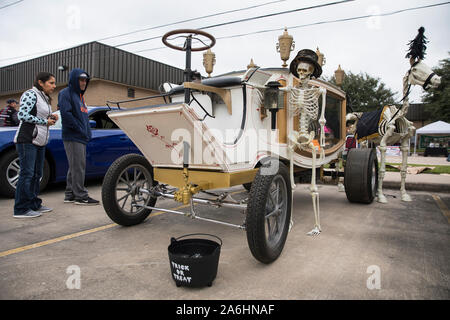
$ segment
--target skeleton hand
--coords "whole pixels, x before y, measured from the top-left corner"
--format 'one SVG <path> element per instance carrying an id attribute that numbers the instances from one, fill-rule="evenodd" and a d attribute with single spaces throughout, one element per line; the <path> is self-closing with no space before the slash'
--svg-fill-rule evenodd
<path id="1" fill-rule="evenodd" d="M 288 136 L 289 141 L 290 141 L 292 146 L 296 146 L 298 143 L 299 136 L 299 132 L 297 131 L 292 131 Z M 295 148 L 291 148 L 292 150 Z"/>
<path id="2" fill-rule="evenodd" d="M 291 85 L 287 85 L 289 86 L 281 87 L 279 89 L 280 91 L 289 92 L 291 91 L 293 87 Z"/>

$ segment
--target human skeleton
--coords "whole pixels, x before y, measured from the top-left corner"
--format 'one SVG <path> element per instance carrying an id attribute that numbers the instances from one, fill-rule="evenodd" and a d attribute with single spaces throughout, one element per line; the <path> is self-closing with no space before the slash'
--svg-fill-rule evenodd
<path id="1" fill-rule="evenodd" d="M 312 86 L 309 82 L 315 67 L 311 64 L 306 62 L 300 62 L 297 67 L 297 71 L 300 84 L 296 87 L 288 87 L 286 90 L 290 92 L 289 106 L 290 116 L 291 120 L 294 116 L 299 115 L 299 131 L 293 129 L 288 137 L 289 141 L 290 161 L 290 169 L 292 189 L 294 190 L 295 186 L 293 174 L 293 159 L 296 147 L 302 150 L 311 150 L 312 154 L 312 175 L 310 189 L 312 200 L 315 219 L 315 227 L 307 234 L 312 236 L 320 234 L 321 230 L 320 223 L 319 196 L 318 189 L 316 183 L 316 163 L 317 151 L 321 150 L 321 160 L 324 156 L 325 137 L 324 133 L 325 119 L 326 89 Z M 318 121 L 320 125 L 320 148 L 314 143 L 315 131 L 307 132 L 311 123 L 317 120 L 319 112 L 319 96 L 322 95 L 321 115 Z"/>

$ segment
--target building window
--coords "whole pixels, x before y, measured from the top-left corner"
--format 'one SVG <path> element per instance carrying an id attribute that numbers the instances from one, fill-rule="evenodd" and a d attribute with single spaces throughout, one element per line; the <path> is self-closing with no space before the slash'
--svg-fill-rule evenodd
<path id="1" fill-rule="evenodd" d="M 127 94 L 129 98 L 135 98 L 135 90 L 132 88 L 128 88 L 127 90 Z"/>

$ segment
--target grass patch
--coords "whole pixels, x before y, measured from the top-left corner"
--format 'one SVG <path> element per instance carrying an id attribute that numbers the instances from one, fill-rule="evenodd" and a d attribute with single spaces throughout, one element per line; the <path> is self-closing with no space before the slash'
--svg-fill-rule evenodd
<path id="1" fill-rule="evenodd" d="M 427 166 L 429 167 L 434 167 L 434 169 L 432 170 L 428 170 L 421 173 L 436 174 L 440 174 L 444 173 L 446 174 L 450 174 L 450 166 L 436 165 L 429 165 Z M 397 168 L 386 167 L 386 171 L 394 172 L 398 172 L 401 170 L 395 169 Z M 409 164 L 408 162 L 408 166 L 413 167 L 423 167 L 427 165 L 415 164 Z M 400 163 L 386 163 L 386 165 L 400 166 Z"/>

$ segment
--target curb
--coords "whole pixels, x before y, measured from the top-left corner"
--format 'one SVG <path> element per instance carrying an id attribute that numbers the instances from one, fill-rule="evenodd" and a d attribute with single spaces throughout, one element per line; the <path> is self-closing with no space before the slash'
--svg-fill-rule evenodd
<path id="1" fill-rule="evenodd" d="M 445 193 L 450 193 L 450 184 L 434 183 L 426 183 L 410 182 L 406 182 L 405 186 L 406 190 L 419 191 L 425 191 Z M 400 189 L 400 181 L 386 181 L 386 179 L 383 183 L 383 188 L 390 189 Z"/>

